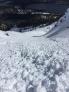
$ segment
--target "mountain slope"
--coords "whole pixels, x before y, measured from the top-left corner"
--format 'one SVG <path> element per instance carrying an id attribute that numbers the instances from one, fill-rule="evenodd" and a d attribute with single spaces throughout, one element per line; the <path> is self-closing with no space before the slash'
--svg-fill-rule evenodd
<path id="1" fill-rule="evenodd" d="M 15 32 L 14 28 L 13 31 L 6 32 L 0 31 L 0 92 L 68 92 L 69 90 L 69 38 L 59 38 L 51 39 L 44 37 L 46 36 L 37 37 L 33 37 L 35 36 L 42 35 L 49 31 L 55 25 L 50 25 L 50 26 L 43 28 L 38 28 L 34 30 L 27 32 L 22 33 L 16 32 Z"/>
<path id="2" fill-rule="evenodd" d="M 53 29 L 46 34 L 46 37 L 51 37 L 56 35 L 59 34 L 57 37 L 59 37 L 59 35 L 62 37 L 63 36 L 64 37 L 66 35 L 67 38 L 69 33 L 68 30 L 69 30 L 69 9 L 67 9 L 67 12 L 65 13 L 65 15 L 58 20 L 58 22 L 56 24 L 55 27 L 53 27 Z M 68 33 L 65 33 L 65 31 Z M 67 30 L 67 31 L 66 31 Z M 61 34 L 61 35 L 60 34 Z"/>

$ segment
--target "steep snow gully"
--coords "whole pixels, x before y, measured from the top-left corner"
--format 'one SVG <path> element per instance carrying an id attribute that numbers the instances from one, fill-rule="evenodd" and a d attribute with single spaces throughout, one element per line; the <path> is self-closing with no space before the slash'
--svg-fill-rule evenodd
<path id="1" fill-rule="evenodd" d="M 55 39 L 51 38 L 46 38 L 46 35 L 43 34 L 50 34 L 49 36 L 56 30 L 60 30 L 59 34 L 61 33 L 62 35 L 61 31 L 62 29 L 65 33 L 66 30 L 69 30 L 68 25 L 69 27 L 69 9 L 68 9 L 64 16 L 55 24 L 53 24 L 49 26 L 41 28 L 38 28 L 34 30 L 27 32 L 21 33 L 12 31 L 6 32 L 0 31 L 0 92 L 69 92 L 69 39 L 67 36 L 65 39 L 66 32 L 62 38 L 57 34 L 54 34 Z M 40 37 L 33 37 L 35 36 L 40 36 Z M 39 35 L 43 35 L 45 36 L 41 36 Z M 56 36 L 57 35 L 59 36 Z"/>

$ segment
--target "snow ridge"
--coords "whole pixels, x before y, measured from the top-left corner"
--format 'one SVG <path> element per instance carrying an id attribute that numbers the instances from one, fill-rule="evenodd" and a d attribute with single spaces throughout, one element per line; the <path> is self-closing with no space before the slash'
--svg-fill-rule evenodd
<path id="1" fill-rule="evenodd" d="M 46 37 L 51 37 L 55 35 L 56 35 L 62 31 L 66 28 L 69 28 L 69 7 L 65 13 L 65 15 L 60 18 L 55 25 L 55 27 L 53 27 L 53 29 L 49 31 L 46 35 Z M 59 36 L 58 35 L 58 37 L 59 37 Z"/>

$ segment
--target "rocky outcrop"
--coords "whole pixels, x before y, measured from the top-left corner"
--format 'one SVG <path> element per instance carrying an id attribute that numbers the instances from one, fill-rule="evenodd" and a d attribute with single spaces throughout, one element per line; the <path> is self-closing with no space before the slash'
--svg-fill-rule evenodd
<path id="1" fill-rule="evenodd" d="M 0 29 L 5 31 L 10 29 L 10 28 L 15 26 L 18 27 L 24 27 L 35 26 L 33 27 L 38 26 L 42 24 L 46 24 L 46 25 L 50 24 L 58 19 L 61 15 L 52 13 L 52 14 L 44 12 L 39 11 L 25 10 L 22 9 L 17 7 L 9 7 L 5 6 L 7 7 L 0 7 Z"/>

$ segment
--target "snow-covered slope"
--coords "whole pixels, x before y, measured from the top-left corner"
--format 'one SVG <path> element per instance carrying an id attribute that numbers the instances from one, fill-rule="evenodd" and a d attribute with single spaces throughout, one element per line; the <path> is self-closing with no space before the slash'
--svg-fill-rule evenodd
<path id="1" fill-rule="evenodd" d="M 67 11 L 64 16 L 59 19 L 55 26 L 56 27 L 52 27 L 54 28 L 46 34 L 46 37 L 65 37 L 69 37 L 68 35 L 69 33 L 69 9 L 67 9 Z M 65 30 L 65 31 L 64 32 L 64 30 Z M 66 36 L 66 35 L 67 35 L 68 36 Z"/>
<path id="2" fill-rule="evenodd" d="M 42 28 L 38 28 L 34 30 L 27 32 L 21 33 L 13 31 L 6 32 L 0 31 L 0 92 L 69 92 L 69 38 L 60 38 L 50 39 L 45 37 L 47 36 L 40 36 L 45 34 L 49 31 L 54 28 L 54 24 L 51 25 L 47 27 Z"/>

